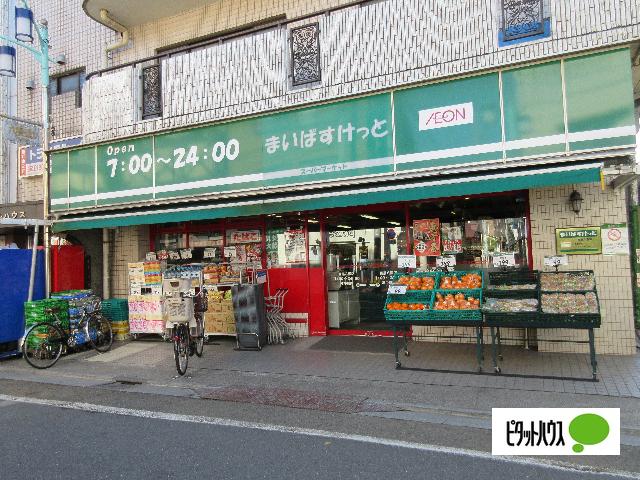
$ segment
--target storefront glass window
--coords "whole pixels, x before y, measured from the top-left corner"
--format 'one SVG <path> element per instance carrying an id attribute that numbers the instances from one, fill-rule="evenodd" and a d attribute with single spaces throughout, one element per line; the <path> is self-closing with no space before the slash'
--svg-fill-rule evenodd
<path id="1" fill-rule="evenodd" d="M 304 217 L 296 216 L 271 215 L 267 217 L 266 228 L 267 236 L 266 241 L 268 268 L 306 268 L 306 241 Z"/>
<path id="2" fill-rule="evenodd" d="M 173 250 L 182 249 L 187 247 L 187 235 L 183 233 L 163 233 L 156 236 L 155 242 L 155 246 L 156 250 Z"/>
<path id="3" fill-rule="evenodd" d="M 309 215 L 308 217 L 307 224 L 309 240 L 309 249 L 308 253 L 309 265 L 311 267 L 322 267 L 322 239 L 320 229 L 320 224 L 319 215 Z"/>
<path id="4" fill-rule="evenodd" d="M 263 246 L 263 234 L 262 229 L 259 225 L 253 226 L 244 226 L 236 228 L 228 226 L 226 232 L 224 254 L 225 258 L 235 267 L 241 269 L 258 269 L 262 268 Z"/>
<path id="5" fill-rule="evenodd" d="M 404 254 L 406 250 L 406 237 L 404 208 L 399 209 L 379 212 L 330 215 L 325 219 L 327 250 L 327 280 L 329 303 L 329 323 L 331 328 L 348 328 L 383 329 L 387 328 L 382 314 L 391 273 L 397 269 L 398 254 Z"/>
<path id="6" fill-rule="evenodd" d="M 418 256 L 418 265 L 424 267 L 435 265 L 435 255 L 453 255 L 456 259 L 456 269 L 475 268 L 492 268 L 494 254 L 513 253 L 518 266 L 528 266 L 528 259 L 526 205 L 525 193 L 481 198 L 467 197 L 462 199 L 427 201 L 412 205 L 410 209 L 410 236 L 415 254 L 426 251 L 434 255 Z M 430 237 L 439 235 L 440 243 Z"/>

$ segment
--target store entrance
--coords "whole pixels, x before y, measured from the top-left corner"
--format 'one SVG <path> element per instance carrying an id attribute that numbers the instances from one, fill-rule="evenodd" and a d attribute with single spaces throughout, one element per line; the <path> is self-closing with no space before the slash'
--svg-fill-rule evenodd
<path id="1" fill-rule="evenodd" d="M 407 244 L 405 212 L 403 207 L 396 207 L 392 209 L 359 214 L 343 214 L 327 215 L 325 222 L 326 260 L 328 319 L 329 329 L 356 330 L 389 330 L 383 314 L 388 284 L 393 271 L 397 269 L 398 253 L 402 254 L 406 253 Z"/>

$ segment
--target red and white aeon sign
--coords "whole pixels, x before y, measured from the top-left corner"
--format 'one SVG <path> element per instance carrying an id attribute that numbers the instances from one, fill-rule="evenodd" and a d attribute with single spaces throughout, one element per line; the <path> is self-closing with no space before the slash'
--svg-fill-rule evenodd
<path id="1" fill-rule="evenodd" d="M 473 123 L 473 102 L 467 102 L 467 103 L 438 107 L 419 111 L 419 129 L 420 131 L 467 124 Z"/>
<path id="2" fill-rule="evenodd" d="M 42 175 L 43 174 L 42 153 L 41 148 L 36 148 L 28 146 L 23 146 L 18 148 L 19 178 Z"/>

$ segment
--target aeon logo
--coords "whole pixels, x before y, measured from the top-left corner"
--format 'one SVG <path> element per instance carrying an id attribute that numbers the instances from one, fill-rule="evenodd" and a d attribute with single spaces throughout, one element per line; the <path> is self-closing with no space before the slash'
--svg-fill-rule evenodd
<path id="1" fill-rule="evenodd" d="M 473 123 L 473 102 L 446 106 L 423 110 L 419 111 L 419 130 L 421 131 Z"/>

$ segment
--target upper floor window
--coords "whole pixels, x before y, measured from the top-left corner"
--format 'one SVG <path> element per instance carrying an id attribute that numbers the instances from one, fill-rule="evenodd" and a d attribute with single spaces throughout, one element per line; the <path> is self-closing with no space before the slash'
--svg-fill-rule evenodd
<path id="1" fill-rule="evenodd" d="M 502 0 L 502 27 L 499 34 L 499 45 L 503 46 L 521 42 L 534 40 L 550 36 L 550 28 L 549 19 L 544 19 L 544 11 L 543 0 Z"/>
<path id="2" fill-rule="evenodd" d="M 52 97 L 57 95 L 61 95 L 65 93 L 72 92 L 76 92 L 76 107 L 79 108 L 82 106 L 82 97 L 81 93 L 85 80 L 85 69 L 57 76 L 51 77 L 49 87 L 49 95 Z"/>
<path id="3" fill-rule="evenodd" d="M 319 27 L 318 23 L 314 23 L 292 29 L 290 33 L 291 37 L 291 74 L 293 86 L 297 86 L 320 81 L 321 77 L 319 36 Z"/>

